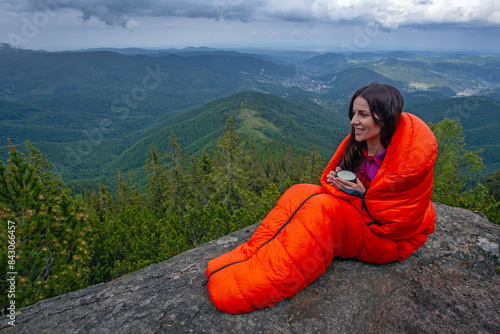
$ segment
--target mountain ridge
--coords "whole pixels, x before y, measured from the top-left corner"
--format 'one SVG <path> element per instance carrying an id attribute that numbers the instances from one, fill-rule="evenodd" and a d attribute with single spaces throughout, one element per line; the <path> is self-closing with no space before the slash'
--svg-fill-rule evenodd
<path id="1" fill-rule="evenodd" d="M 223 98 L 215 100 L 203 106 L 190 109 L 168 118 L 152 126 L 160 128 L 139 140 L 111 163 L 107 169 L 112 170 L 129 165 L 132 170 L 142 168 L 153 143 L 158 150 L 166 150 L 168 145 L 168 138 L 172 130 L 178 138 L 182 149 L 189 155 L 199 156 L 203 150 L 213 152 L 218 138 L 223 135 L 227 119 L 232 116 L 237 130 L 247 144 L 253 143 L 260 147 L 265 147 L 266 152 L 283 151 L 283 147 L 290 145 L 306 153 L 314 144 L 325 158 L 349 131 L 349 123 L 347 119 L 333 111 L 325 109 L 311 102 L 289 100 L 269 94 L 264 94 L 250 91 L 246 91 Z M 324 122 L 320 123 L 310 120 L 316 118 L 323 118 Z M 277 146 L 275 151 L 272 146 Z"/>
<path id="2" fill-rule="evenodd" d="M 329 53 L 319 55 L 315 52 L 250 50 L 246 53 L 202 48 L 190 48 L 160 55 L 141 54 L 140 50 L 124 50 L 136 54 L 125 55 L 107 50 L 72 52 L 56 52 L 17 50 L 3 44 L 0 50 L 0 71 L 5 74 L 0 79 L 0 146 L 4 160 L 8 151 L 7 138 L 20 147 L 26 138 L 41 149 L 56 165 L 66 180 L 95 178 L 103 170 L 115 176 L 116 170 L 105 166 L 124 167 L 110 162 L 133 151 L 132 146 L 153 132 L 168 128 L 163 135 L 157 135 L 163 142 L 170 128 L 174 130 L 186 145 L 186 152 L 196 152 L 211 140 L 215 142 L 219 136 L 215 132 L 204 139 L 197 138 L 188 144 L 189 129 L 181 129 L 180 123 L 193 108 L 206 106 L 213 101 L 246 91 L 258 92 L 284 98 L 280 103 L 285 104 L 292 100 L 315 102 L 330 111 L 336 111 L 344 121 L 349 98 L 357 88 L 374 81 L 392 84 L 401 90 L 405 100 L 405 110 L 421 115 L 424 121 L 438 122 L 447 116 L 463 122 L 467 144 L 472 148 L 485 147 L 484 158 L 490 172 L 500 167 L 495 111 L 498 115 L 498 105 L 489 100 L 475 99 L 469 95 L 483 94 L 499 101 L 500 55 L 468 55 L 391 52 Z M 245 116 L 250 139 L 259 141 L 266 138 L 289 143 L 296 142 L 295 138 L 283 136 L 283 129 L 258 120 L 258 115 L 251 110 Z M 305 129 L 321 122 L 317 115 L 312 124 L 307 117 L 301 117 L 299 124 L 296 119 L 267 112 L 269 117 L 287 122 L 303 133 L 304 146 L 316 145 L 325 157 L 331 154 L 323 141 L 329 134 L 316 135 L 314 131 L 305 135 Z M 491 124 L 476 124 L 477 113 L 484 119 L 489 119 Z M 218 116 L 219 125 L 211 124 L 220 130 L 227 119 Z M 183 124 L 194 129 L 198 126 L 192 122 Z M 251 128 L 248 124 L 259 125 L 262 131 Z M 67 160 L 75 158 L 72 166 L 67 166 Z M 136 164 L 143 163 L 142 155 Z M 482 112 L 486 107 L 490 114 Z M 301 108 L 297 103 L 293 108 Z"/>

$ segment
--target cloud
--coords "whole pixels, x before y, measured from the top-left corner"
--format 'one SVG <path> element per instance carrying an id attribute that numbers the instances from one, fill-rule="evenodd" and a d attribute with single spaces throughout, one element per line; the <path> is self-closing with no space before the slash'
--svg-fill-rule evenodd
<path id="1" fill-rule="evenodd" d="M 130 26 L 132 20 L 139 17 L 174 17 L 203 18 L 219 20 L 248 22 L 253 21 L 278 20 L 301 22 L 321 22 L 365 24 L 370 22 L 376 24 L 381 28 L 390 30 L 402 27 L 414 27 L 434 25 L 450 25 L 497 28 L 500 24 L 500 3 L 496 0 L 385 0 L 374 2 L 370 0 L 248 0 L 146 0 L 142 1 L 130 0 L 20 0 L 13 2 L 3 2 L 0 6 L 4 11 L 25 13 L 41 11 L 55 12 L 66 9 L 79 11 L 83 20 L 97 19 L 108 25 L 125 27 Z"/>
<path id="2" fill-rule="evenodd" d="M 252 2 L 240 0 L 148 0 L 141 1 L 124 0 L 19 0 L 14 3 L 10 2 L 0 4 L 6 11 L 26 13 L 40 11 L 56 12 L 65 9 L 71 9 L 81 12 L 81 18 L 86 21 L 95 18 L 111 26 L 127 26 L 127 22 L 133 17 L 178 17 L 197 18 L 220 19 L 231 21 L 247 21 L 256 13 L 256 9 L 264 3 L 264 0 L 257 0 Z"/>

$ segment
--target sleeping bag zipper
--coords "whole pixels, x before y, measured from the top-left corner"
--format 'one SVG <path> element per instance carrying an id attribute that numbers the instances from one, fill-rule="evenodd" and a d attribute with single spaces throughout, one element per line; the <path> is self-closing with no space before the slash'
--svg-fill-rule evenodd
<path id="1" fill-rule="evenodd" d="M 365 200 L 365 197 L 367 190 L 368 192 L 369 186 L 362 195 L 361 198 L 362 205 L 362 209 L 364 209 L 370 218 L 374 220 L 373 221 L 366 224 L 368 226 L 375 224 L 380 225 L 381 225 L 381 223 L 375 220 L 371 215 L 368 210 Z"/>
<path id="2" fill-rule="evenodd" d="M 310 196 L 303 201 L 297 208 L 293 213 L 285 224 L 283 224 L 273 237 L 268 240 L 261 245 L 255 252 L 254 255 L 265 245 L 277 237 L 284 228 L 285 227 L 290 223 L 294 216 L 303 205 L 311 198 L 317 195 L 323 194 L 325 193 L 319 192 L 321 193 L 316 193 Z M 243 262 L 244 262 L 250 259 L 251 257 L 244 260 L 238 261 L 231 263 L 225 265 L 212 272 L 207 278 L 207 279 L 202 282 L 202 286 L 203 286 L 207 285 L 211 276 L 216 273 L 229 266 Z"/>

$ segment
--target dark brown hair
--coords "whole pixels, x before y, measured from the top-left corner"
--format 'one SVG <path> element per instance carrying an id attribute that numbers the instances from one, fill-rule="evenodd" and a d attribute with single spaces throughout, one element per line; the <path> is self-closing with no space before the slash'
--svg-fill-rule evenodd
<path id="1" fill-rule="evenodd" d="M 372 83 L 357 90 L 351 98 L 348 111 L 350 120 L 353 116 L 353 104 L 355 99 L 359 96 L 363 97 L 367 102 L 369 106 L 371 114 L 375 123 L 381 126 L 380 139 L 382 145 L 387 148 L 395 131 L 403 108 L 404 102 L 403 98 L 399 90 L 392 86 L 378 83 Z M 355 172 L 357 172 L 364 159 L 362 148 L 366 146 L 366 142 L 358 142 L 355 140 L 354 127 L 351 125 L 351 135 L 346 145 L 343 162 L 343 168 Z"/>

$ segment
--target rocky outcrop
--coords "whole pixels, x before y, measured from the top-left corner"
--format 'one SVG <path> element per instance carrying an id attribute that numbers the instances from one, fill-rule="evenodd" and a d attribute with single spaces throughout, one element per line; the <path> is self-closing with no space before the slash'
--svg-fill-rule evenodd
<path id="1" fill-rule="evenodd" d="M 246 333 L 488 333 L 500 333 L 500 292 L 499 259 L 500 227 L 489 222 L 480 214 L 435 203 L 437 215 L 436 230 L 429 238 L 425 245 L 405 261 L 383 265 L 374 265 L 352 260 L 335 259 L 322 276 L 298 294 L 270 308 L 240 315 L 225 314 L 215 309 L 209 298 L 206 287 L 202 286 L 208 261 L 247 240 L 258 224 L 205 244 L 161 263 L 155 264 L 116 280 L 43 301 L 22 310 L 16 317 L 16 327 L 9 327 L 6 316 L 1 319 L 2 333 Z"/>

